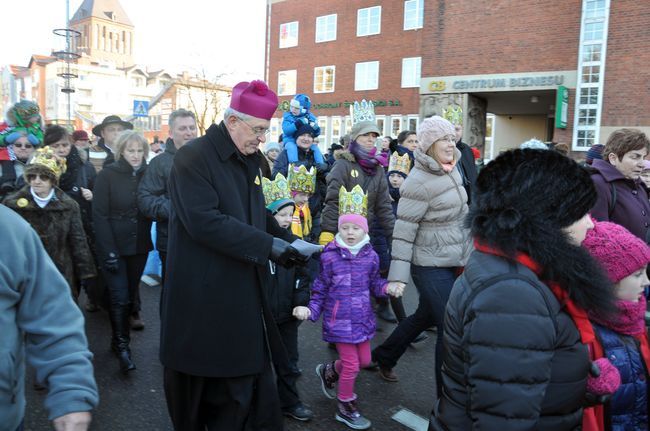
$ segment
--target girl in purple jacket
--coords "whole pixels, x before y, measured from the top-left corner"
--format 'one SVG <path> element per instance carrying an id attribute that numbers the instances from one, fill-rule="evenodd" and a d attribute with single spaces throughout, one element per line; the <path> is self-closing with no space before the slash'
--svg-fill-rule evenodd
<path id="1" fill-rule="evenodd" d="M 371 425 L 370 421 L 360 414 L 356 405 L 357 396 L 354 392 L 355 379 L 361 367 L 367 367 L 371 361 L 370 341 L 374 336 L 376 326 L 370 296 L 383 297 L 387 294 L 398 297 L 402 295 L 402 289 L 396 285 L 387 283 L 379 274 L 379 258 L 369 242 L 367 218 L 358 214 L 342 214 L 338 221 L 338 233 L 333 241 L 326 246 L 320 257 L 320 274 L 313 284 L 310 301 L 308 307 L 294 307 L 294 314 L 298 319 L 316 321 L 323 315 L 323 341 L 335 343 L 340 359 L 330 363 L 317 365 L 316 371 L 321 381 L 323 391 L 329 399 L 338 398 L 338 409 L 335 419 L 354 429 L 368 429 Z M 340 195 L 344 198 L 347 192 L 342 188 Z M 334 390 L 338 380 L 338 392 Z"/>

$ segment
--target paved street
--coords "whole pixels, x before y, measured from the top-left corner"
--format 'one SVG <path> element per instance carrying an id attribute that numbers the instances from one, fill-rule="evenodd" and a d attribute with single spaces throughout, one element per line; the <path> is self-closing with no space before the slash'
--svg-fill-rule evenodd
<path id="1" fill-rule="evenodd" d="M 167 414 L 162 385 L 162 368 L 158 360 L 159 326 L 157 315 L 159 288 L 143 285 L 141 291 L 146 329 L 140 332 L 132 332 L 132 351 L 138 369 L 125 379 L 119 371 L 117 361 L 109 349 L 110 329 L 107 316 L 105 312 L 86 313 L 86 324 L 90 345 L 94 355 L 95 372 L 100 391 L 100 405 L 95 414 L 91 430 L 119 431 L 124 430 L 172 430 Z M 411 430 L 390 418 L 403 407 L 423 417 L 427 417 L 432 404 L 435 385 L 433 371 L 435 337 L 429 332 L 430 338 L 416 347 L 409 349 L 395 370 L 401 380 L 397 383 L 389 383 L 381 380 L 376 372 L 362 371 L 356 387 L 362 411 L 373 423 L 373 430 Z M 344 430 L 349 428 L 334 420 L 335 401 L 325 398 L 321 391 L 314 369 L 317 363 L 332 360 L 336 356 L 321 339 L 321 325 L 305 321 L 300 328 L 300 366 L 304 373 L 299 382 L 299 387 L 303 401 L 310 405 L 317 417 L 308 424 L 286 419 L 286 431 L 305 430 Z M 27 382 L 27 401 L 26 430 L 43 431 L 51 429 L 43 405 L 44 394 L 33 391 L 31 375 Z M 389 334 L 394 325 L 378 321 L 379 330 L 373 344 L 380 342 Z M 415 289 L 410 285 L 406 293 L 407 310 L 414 310 L 416 299 Z"/>

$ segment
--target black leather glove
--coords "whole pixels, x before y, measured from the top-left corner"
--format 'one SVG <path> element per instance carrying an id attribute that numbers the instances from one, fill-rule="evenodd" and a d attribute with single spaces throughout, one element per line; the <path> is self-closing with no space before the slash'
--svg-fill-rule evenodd
<path id="1" fill-rule="evenodd" d="M 112 257 L 105 260 L 103 265 L 104 269 L 113 274 L 117 273 L 119 269 L 119 263 L 117 258 L 116 257 Z"/>
<path id="2" fill-rule="evenodd" d="M 287 242 L 279 238 L 274 237 L 273 240 L 270 256 L 270 259 L 277 264 L 282 265 L 280 266 L 290 267 L 295 264 L 295 258 L 299 255 L 297 251 Z"/>

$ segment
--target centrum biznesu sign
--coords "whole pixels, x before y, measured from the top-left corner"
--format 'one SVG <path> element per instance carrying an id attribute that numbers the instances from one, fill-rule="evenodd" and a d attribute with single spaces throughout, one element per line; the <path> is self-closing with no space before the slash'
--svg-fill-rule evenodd
<path id="1" fill-rule="evenodd" d="M 491 92 L 510 91 L 518 91 L 556 89 L 560 86 L 575 88 L 577 77 L 576 71 L 550 71 L 548 72 L 540 72 L 486 75 L 466 75 L 458 76 L 426 77 L 421 79 L 420 94 L 441 93 Z"/>

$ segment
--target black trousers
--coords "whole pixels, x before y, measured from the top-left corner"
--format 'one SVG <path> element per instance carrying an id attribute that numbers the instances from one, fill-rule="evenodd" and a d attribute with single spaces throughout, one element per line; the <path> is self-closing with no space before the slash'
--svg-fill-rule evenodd
<path id="1" fill-rule="evenodd" d="M 292 408 L 301 403 L 296 385 L 298 377 L 297 373 L 284 373 L 280 372 L 280 368 L 276 366 L 278 392 L 281 408 L 286 409 Z M 292 320 L 277 325 L 284 345 L 287 352 L 289 363 L 289 367 L 291 371 L 297 371 L 298 355 L 298 327 L 300 322 L 296 320 Z"/>
<path id="2" fill-rule="evenodd" d="M 119 258 L 119 267 L 117 273 L 112 273 L 107 271 L 103 271 L 109 294 L 110 302 L 109 307 L 129 308 L 129 312 L 139 312 L 140 308 L 140 302 L 139 289 L 140 279 L 146 263 L 147 258 L 147 254 L 139 254 L 131 256 L 123 256 Z"/>
<path id="3" fill-rule="evenodd" d="M 281 413 L 275 381 L 270 361 L 267 357 L 262 374 L 228 378 L 217 378 L 194 376 L 179 372 L 168 368 L 164 369 L 164 387 L 169 414 L 176 431 L 283 431 L 283 418 Z"/>

